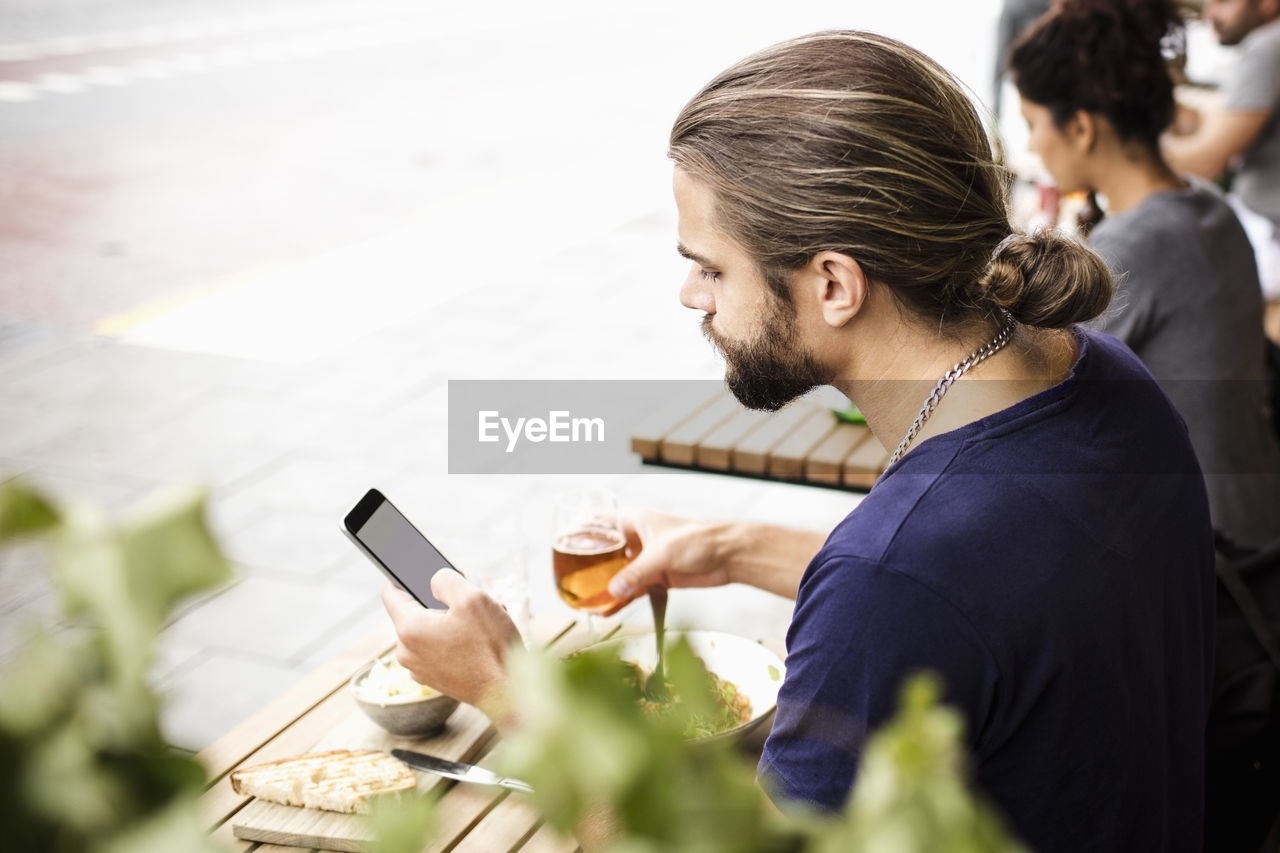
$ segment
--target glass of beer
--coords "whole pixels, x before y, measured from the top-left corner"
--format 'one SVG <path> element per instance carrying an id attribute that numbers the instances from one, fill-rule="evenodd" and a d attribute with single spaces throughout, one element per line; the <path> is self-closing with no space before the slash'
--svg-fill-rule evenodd
<path id="1" fill-rule="evenodd" d="M 619 603 L 608 591 L 608 582 L 628 561 L 626 539 L 618 516 L 616 498 L 606 489 L 592 489 L 566 495 L 556 502 L 553 527 L 553 569 L 559 595 L 570 606 L 591 614 L 601 614 L 609 611 Z"/>

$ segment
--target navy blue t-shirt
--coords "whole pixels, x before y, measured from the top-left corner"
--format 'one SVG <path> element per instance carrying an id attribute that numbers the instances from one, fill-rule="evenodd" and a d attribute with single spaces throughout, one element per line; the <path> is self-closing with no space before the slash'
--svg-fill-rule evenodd
<path id="1" fill-rule="evenodd" d="M 1212 534 L 1202 478 L 1182 422 L 1141 363 L 1114 337 L 1077 330 L 1081 353 L 1068 380 L 1006 410 L 920 443 L 879 481 L 862 502 L 837 526 L 804 573 L 788 638 L 787 673 L 759 772 L 777 796 L 835 810 L 848 800 L 865 734 L 893 715 L 904 676 L 922 669 L 934 670 L 945 682 L 946 701 L 962 711 L 977 784 L 1010 819 L 1014 830 L 1037 851 L 1200 850 L 1203 808 L 1203 739 L 1210 682 L 1214 591 Z"/>

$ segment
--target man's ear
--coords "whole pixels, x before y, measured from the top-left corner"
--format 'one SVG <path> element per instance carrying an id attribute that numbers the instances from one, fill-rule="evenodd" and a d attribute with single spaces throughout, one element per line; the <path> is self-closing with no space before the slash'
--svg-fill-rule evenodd
<path id="1" fill-rule="evenodd" d="M 817 301 L 824 321 L 833 328 L 842 327 L 860 311 L 868 295 L 868 280 L 860 264 L 848 255 L 833 251 L 824 251 L 815 256 L 807 266 L 808 278 L 816 293 Z"/>
<path id="2" fill-rule="evenodd" d="M 1082 153 L 1087 153 L 1093 148 L 1097 140 L 1098 128 L 1095 117 L 1088 111 L 1081 109 L 1075 111 L 1068 121 L 1066 129 L 1068 137 L 1076 150 Z"/>

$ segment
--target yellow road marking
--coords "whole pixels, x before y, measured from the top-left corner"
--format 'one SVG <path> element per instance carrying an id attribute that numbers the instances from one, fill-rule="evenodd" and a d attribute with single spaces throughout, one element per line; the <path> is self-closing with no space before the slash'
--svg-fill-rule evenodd
<path id="1" fill-rule="evenodd" d="M 284 262 L 275 261 L 259 265 L 215 280 L 207 284 L 199 286 L 148 302 L 127 311 L 105 317 L 95 323 L 94 334 L 110 337 L 124 335 L 142 325 L 218 294 L 225 293 L 245 286 L 267 274 L 275 272 L 287 266 Z"/>

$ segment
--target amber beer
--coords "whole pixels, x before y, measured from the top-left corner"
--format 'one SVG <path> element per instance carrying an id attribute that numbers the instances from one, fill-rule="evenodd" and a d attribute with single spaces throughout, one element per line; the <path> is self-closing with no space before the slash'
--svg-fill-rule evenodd
<path id="1" fill-rule="evenodd" d="M 553 569 L 559 594 L 571 606 L 578 609 L 601 613 L 606 612 L 619 603 L 609 592 L 608 584 L 612 577 L 628 563 L 624 534 L 614 528 L 589 527 L 556 537 L 553 546 Z"/>

